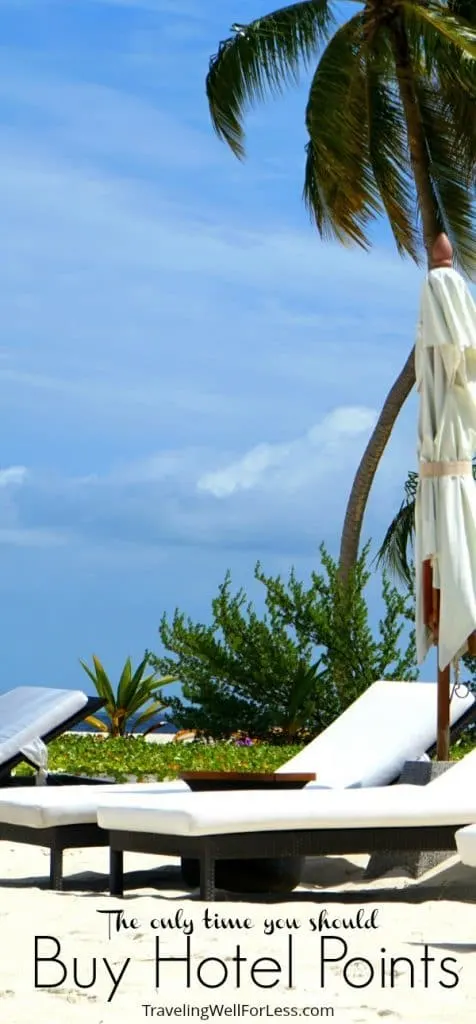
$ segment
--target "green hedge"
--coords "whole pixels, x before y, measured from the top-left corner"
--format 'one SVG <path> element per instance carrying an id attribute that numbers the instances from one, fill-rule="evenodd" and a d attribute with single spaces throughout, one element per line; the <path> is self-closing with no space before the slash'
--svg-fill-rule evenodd
<path id="1" fill-rule="evenodd" d="M 188 744 L 171 742 L 164 744 L 148 743 L 144 738 L 107 738 L 84 736 L 63 736 L 49 744 L 49 769 L 83 775 L 113 777 L 117 782 L 126 781 L 131 775 L 139 780 L 147 779 L 168 780 L 176 778 L 185 770 L 229 770 L 274 771 L 303 748 L 299 746 L 276 746 L 263 743 L 252 746 L 239 746 L 231 743 L 217 742 L 211 745 L 192 743 Z M 473 730 L 457 742 L 451 750 L 451 758 L 458 759 L 475 747 L 476 740 Z M 22 763 L 16 770 L 16 775 L 32 775 L 32 768 Z"/>
<path id="2" fill-rule="evenodd" d="M 181 772 L 189 770 L 230 770 L 273 771 L 300 750 L 300 746 L 274 746 L 263 743 L 247 747 L 225 742 L 217 742 L 212 745 L 197 743 L 177 743 L 153 744 L 140 737 L 114 738 L 104 738 L 92 736 L 64 736 L 49 744 L 49 770 L 92 776 L 110 776 L 119 781 L 126 781 L 129 776 L 144 779 L 170 780 L 178 777 Z M 32 774 L 32 769 L 24 764 L 17 768 L 16 775 Z"/>

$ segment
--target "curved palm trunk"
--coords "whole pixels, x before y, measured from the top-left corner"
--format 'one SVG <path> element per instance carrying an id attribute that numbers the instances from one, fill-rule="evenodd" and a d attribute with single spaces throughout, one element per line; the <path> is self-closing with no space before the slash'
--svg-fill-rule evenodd
<path id="1" fill-rule="evenodd" d="M 356 473 L 347 505 L 342 534 L 339 562 L 341 579 L 345 582 L 358 557 L 360 540 L 366 506 L 375 475 L 399 413 L 415 382 L 414 353 L 413 347 L 403 368 L 388 393 L 378 420 L 364 453 Z M 429 261 L 435 239 L 443 228 L 439 221 L 438 207 L 431 180 L 430 163 L 420 111 L 415 91 L 413 72 L 408 44 L 403 25 L 396 22 L 393 27 L 393 43 L 400 96 L 406 119 L 410 157 L 422 220 L 423 238 Z"/>
<path id="2" fill-rule="evenodd" d="M 360 539 L 365 511 L 370 492 L 377 469 L 390 437 L 398 415 L 415 383 L 414 351 L 413 347 L 404 366 L 387 395 L 379 417 L 365 450 L 356 473 L 347 505 L 341 541 L 339 565 L 341 577 L 345 582 L 358 557 Z"/>

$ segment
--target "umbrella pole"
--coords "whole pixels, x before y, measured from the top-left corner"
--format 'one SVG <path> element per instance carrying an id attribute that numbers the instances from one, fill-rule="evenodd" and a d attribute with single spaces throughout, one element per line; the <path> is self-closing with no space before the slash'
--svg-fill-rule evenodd
<path id="1" fill-rule="evenodd" d="M 450 664 L 443 669 L 438 668 L 437 693 L 437 761 L 445 761 L 449 760 L 449 741 L 450 709 Z"/>

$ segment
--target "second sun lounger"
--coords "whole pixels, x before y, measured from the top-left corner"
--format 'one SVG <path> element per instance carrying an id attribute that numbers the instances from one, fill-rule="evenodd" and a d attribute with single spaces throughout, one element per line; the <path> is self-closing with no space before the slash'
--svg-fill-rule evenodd
<path id="1" fill-rule="evenodd" d="M 34 796 L 50 792 L 50 786 L 68 786 L 68 795 L 58 796 L 64 805 L 71 806 L 70 785 L 82 783 L 82 788 L 100 784 L 103 780 L 82 778 L 66 773 L 57 776 L 48 774 L 48 743 L 103 707 L 104 699 L 97 697 L 88 697 L 83 691 L 29 686 L 16 688 L 0 695 L 0 796 L 18 805 L 18 793 L 24 793 L 29 803 L 48 800 L 48 796 Z M 62 851 L 69 846 L 104 845 L 95 821 L 87 826 L 76 824 L 61 832 L 44 832 L 45 845 L 50 846 L 50 881 L 55 887 L 61 877 Z M 10 814 L 5 822 L 0 815 L 0 838 L 17 842 L 34 842 L 34 832 L 30 833 L 24 822 L 12 821 Z M 37 771 L 33 778 L 13 777 L 12 772 L 20 762 L 27 762 Z"/>
<path id="2" fill-rule="evenodd" d="M 110 833 L 110 893 L 121 897 L 124 887 L 123 856 L 126 851 L 194 858 L 200 860 L 200 897 L 209 901 L 215 899 L 215 867 L 218 860 L 366 853 L 382 850 L 456 850 L 455 834 L 464 826 L 476 820 L 476 749 L 427 786 L 398 786 L 334 791 L 310 789 L 294 792 L 286 800 L 280 792 L 254 792 L 252 801 L 248 792 L 222 793 L 180 794 L 172 801 L 156 796 L 142 796 L 132 801 L 125 796 L 111 794 L 98 809 L 98 824 Z"/>

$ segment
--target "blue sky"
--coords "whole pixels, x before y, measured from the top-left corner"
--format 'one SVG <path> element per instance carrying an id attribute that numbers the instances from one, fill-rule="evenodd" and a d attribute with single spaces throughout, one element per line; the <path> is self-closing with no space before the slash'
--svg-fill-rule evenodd
<path id="1" fill-rule="evenodd" d="M 378 409 L 413 341 L 421 273 L 397 257 L 385 224 L 376 225 L 371 255 L 320 242 L 302 204 L 305 85 L 248 116 L 248 160 L 241 165 L 213 134 L 203 91 L 208 60 L 236 20 L 244 22 L 267 10 L 263 0 L 31 0 L 0 0 L 1 47 L 0 114 L 1 331 L 0 348 L 0 609 L 2 628 L 2 688 L 30 682 L 73 687 L 83 682 L 78 660 L 97 653 L 114 674 L 129 653 L 137 659 L 146 646 L 158 649 L 157 626 L 163 611 L 179 606 L 203 621 L 226 569 L 253 595 L 252 570 L 257 557 L 268 572 L 286 572 L 292 564 L 303 578 L 316 564 L 321 540 L 336 554 L 348 488 Z M 378 541 L 398 504 L 407 470 L 414 466 L 414 399 L 400 420 L 374 489 L 364 535 Z"/>

